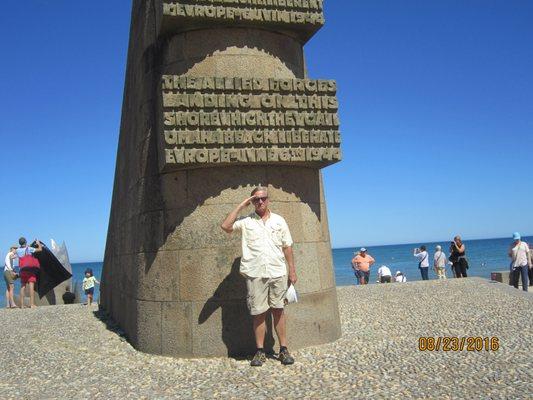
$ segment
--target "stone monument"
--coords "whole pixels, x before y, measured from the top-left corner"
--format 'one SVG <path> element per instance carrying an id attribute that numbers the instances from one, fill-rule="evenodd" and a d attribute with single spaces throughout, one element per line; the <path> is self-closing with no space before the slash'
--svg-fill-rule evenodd
<path id="1" fill-rule="evenodd" d="M 307 78 L 303 46 L 324 23 L 322 0 L 134 0 L 115 179 L 101 290 L 101 304 L 122 327 L 133 345 L 141 351 L 179 357 L 204 357 L 248 354 L 255 350 L 251 318 L 247 312 L 245 280 L 238 272 L 241 252 L 240 235 L 227 236 L 219 227 L 225 216 L 258 185 L 268 185 L 273 211 L 285 217 L 293 235 L 299 302 L 286 308 L 291 349 L 335 341 L 341 334 L 326 210 L 320 169 L 341 159 L 336 83 L 331 80 L 315 80 Z M 267 345 L 274 346 L 274 334 L 267 334 Z"/>

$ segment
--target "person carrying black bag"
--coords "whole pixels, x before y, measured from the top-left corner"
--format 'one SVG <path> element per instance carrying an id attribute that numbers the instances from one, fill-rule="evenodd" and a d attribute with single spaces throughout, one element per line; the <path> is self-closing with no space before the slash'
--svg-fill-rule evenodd
<path id="1" fill-rule="evenodd" d="M 456 278 L 467 277 L 468 262 L 466 256 L 466 247 L 462 241 L 460 236 L 456 236 L 453 241 L 451 247 L 451 253 L 450 260 L 453 264 L 452 268 L 454 272 Z"/>

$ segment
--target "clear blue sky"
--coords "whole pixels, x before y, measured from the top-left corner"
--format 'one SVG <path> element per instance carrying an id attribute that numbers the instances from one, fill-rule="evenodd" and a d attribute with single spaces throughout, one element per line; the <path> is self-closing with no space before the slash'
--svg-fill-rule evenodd
<path id="1" fill-rule="evenodd" d="M 326 2 L 326 25 L 305 48 L 311 78 L 332 78 L 338 80 L 344 161 L 324 170 L 332 244 L 337 247 L 445 240 L 459 232 L 466 238 L 486 238 L 507 236 L 514 231 L 533 234 L 533 184 L 533 1 L 521 0 L 348 0 L 330 0 Z M 3 55 L 0 67 L 0 136 L 3 144 L 1 178 L 3 193 L 0 209 L 0 247 L 5 250 L 20 237 L 66 240 L 73 261 L 95 261 L 103 258 L 110 206 L 120 119 L 129 27 L 130 1 L 3 0 L 0 18 L 0 41 Z"/>

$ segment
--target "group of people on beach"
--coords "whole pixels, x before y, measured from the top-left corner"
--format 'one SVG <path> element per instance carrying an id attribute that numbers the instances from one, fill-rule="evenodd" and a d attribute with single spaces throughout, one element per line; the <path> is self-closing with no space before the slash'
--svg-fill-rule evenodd
<path id="1" fill-rule="evenodd" d="M 11 246 L 5 257 L 4 268 L 4 278 L 6 286 L 6 308 L 25 308 L 25 301 L 26 289 L 28 289 L 29 299 L 29 307 L 32 308 L 36 307 L 35 300 L 35 292 L 39 280 L 40 270 L 40 263 L 36 255 L 43 251 L 43 243 L 36 238 L 30 247 L 25 237 L 21 237 L 18 245 Z M 99 283 L 93 275 L 92 269 L 88 268 L 85 272 L 85 276 L 82 283 L 83 289 L 87 298 L 87 303 L 91 304 L 93 300 L 94 286 Z M 72 304 L 75 300 L 75 295 L 70 290 L 68 285 L 62 297 L 64 304 Z M 21 288 L 20 286 L 19 305 L 16 304 L 15 297 L 15 281 L 20 278 Z"/>
<path id="2" fill-rule="evenodd" d="M 358 283 L 360 285 L 365 285 L 369 283 L 370 274 L 370 270 L 375 261 L 375 259 L 368 253 L 366 248 L 362 247 L 359 251 L 355 253 L 351 263 Z M 404 282 L 408 281 L 405 275 L 402 271 L 397 271 L 393 278 L 390 268 L 383 264 L 378 270 L 378 283 Z"/>
<path id="3" fill-rule="evenodd" d="M 30 288 L 29 289 L 30 302 L 29 307 L 35 308 L 35 286 L 37 283 L 40 265 L 38 260 L 34 255 L 42 251 L 43 247 L 40 241 L 35 239 L 34 243 L 36 247 L 28 246 L 27 240 L 22 236 L 19 240 L 19 246 L 11 246 L 8 253 L 5 258 L 4 273 L 4 278 L 6 285 L 6 300 L 8 308 L 25 308 L 24 300 L 26 287 Z M 20 303 L 19 307 L 15 302 L 14 293 L 14 286 L 15 280 L 20 278 L 21 284 L 19 299 Z M 18 261 L 18 272 L 16 272 L 15 262 Z"/>
<path id="4" fill-rule="evenodd" d="M 450 266 L 453 277 L 458 278 L 463 278 L 468 276 L 467 271 L 469 267 L 468 261 L 466 255 L 466 247 L 460 236 L 455 236 L 449 247 L 449 254 L 448 258 L 440 245 L 436 245 L 433 257 L 433 267 L 438 279 L 447 279 L 446 272 L 446 265 Z M 430 255 L 425 245 L 419 247 L 414 249 L 413 256 L 417 258 L 418 262 L 418 268 L 420 272 L 422 280 L 429 280 Z"/>
<path id="5" fill-rule="evenodd" d="M 438 279 L 447 279 L 446 266 L 450 267 L 453 278 L 464 278 L 468 276 L 469 263 L 466 254 L 466 247 L 460 236 L 455 236 L 449 247 L 448 257 L 441 245 L 436 245 L 432 260 L 433 267 Z M 513 235 L 513 242 L 509 248 L 508 255 L 511 259 L 510 269 L 511 273 L 511 284 L 517 289 L 521 277 L 523 290 L 527 291 L 529 285 L 533 285 L 533 269 L 532 256 L 528 244 L 521 241 L 521 235 L 515 231 Z M 354 256 L 351 262 L 358 284 L 363 285 L 368 284 L 371 266 L 375 263 L 375 259 L 367 252 L 366 248 L 361 248 Z M 429 280 L 430 255 L 425 244 L 413 250 L 413 255 L 417 260 L 422 280 Z M 382 265 L 377 272 L 379 283 L 406 282 L 406 275 L 398 270 L 393 277 L 389 267 Z"/>

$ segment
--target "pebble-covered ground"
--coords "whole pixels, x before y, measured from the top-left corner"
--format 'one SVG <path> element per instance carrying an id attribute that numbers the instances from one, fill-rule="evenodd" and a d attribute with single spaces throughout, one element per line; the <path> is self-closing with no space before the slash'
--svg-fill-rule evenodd
<path id="1" fill-rule="evenodd" d="M 505 285 L 476 278 L 462 280 L 434 281 L 355 287 L 343 287 L 338 289 L 343 331 L 343 337 L 335 343 L 293 352 L 297 362 L 292 366 L 284 366 L 270 358 L 262 368 L 251 368 L 248 361 L 224 358 L 187 360 L 148 355 L 136 351 L 115 331 L 95 316 L 96 308 L 78 305 L 19 310 L 0 310 L 1 361 L 0 399 L 127 399 L 214 398 L 264 399 L 305 398 L 327 399 L 370 398 L 394 399 L 413 398 L 436 399 L 533 399 L 533 294 L 524 294 Z M 499 349 L 495 351 L 419 351 L 419 336 L 495 337 L 499 338 Z"/>

